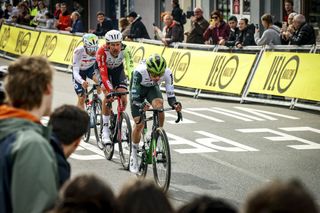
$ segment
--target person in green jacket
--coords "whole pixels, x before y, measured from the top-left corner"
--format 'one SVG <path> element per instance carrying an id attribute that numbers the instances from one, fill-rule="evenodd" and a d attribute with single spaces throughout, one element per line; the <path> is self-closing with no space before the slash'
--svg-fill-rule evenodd
<path id="1" fill-rule="evenodd" d="M 40 213 L 52 208 L 58 195 L 58 175 L 56 157 L 48 141 L 50 134 L 50 130 L 39 122 L 42 116 L 49 115 L 51 111 L 52 95 L 53 91 L 52 84 L 53 70 L 46 58 L 36 56 L 30 57 L 21 57 L 17 60 L 9 65 L 7 75 L 5 76 L 4 87 L 7 105 L 3 103 L 0 107 L 0 212 L 13 213 Z"/>

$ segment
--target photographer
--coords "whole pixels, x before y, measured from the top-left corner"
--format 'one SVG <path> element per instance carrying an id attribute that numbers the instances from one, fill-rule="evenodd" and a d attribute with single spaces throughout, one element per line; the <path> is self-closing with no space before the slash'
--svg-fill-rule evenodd
<path id="1" fill-rule="evenodd" d="M 200 7 L 196 7 L 193 12 L 195 14 L 190 14 L 192 15 L 187 17 L 189 18 L 190 16 L 191 24 L 191 28 L 189 32 L 186 32 L 184 33 L 187 37 L 186 43 L 191 43 L 204 44 L 204 41 L 203 34 L 208 27 L 209 25 L 208 21 L 204 19 L 203 15 L 203 11 Z"/>

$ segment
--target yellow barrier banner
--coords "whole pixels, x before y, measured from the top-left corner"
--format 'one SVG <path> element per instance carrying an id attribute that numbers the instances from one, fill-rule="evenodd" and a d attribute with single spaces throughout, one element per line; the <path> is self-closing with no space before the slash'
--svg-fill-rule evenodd
<path id="1" fill-rule="evenodd" d="M 205 51 L 195 50 L 176 49 L 172 48 L 166 48 L 163 55 L 167 62 L 168 67 L 172 70 L 174 78 L 175 85 L 186 87 L 195 88 L 219 92 L 232 93 L 240 95 L 254 61 L 256 55 L 248 54 L 217 53 Z"/>
<path id="2" fill-rule="evenodd" d="M 1 28 L 0 41 L 0 49 L 6 52 L 8 52 L 17 55 L 21 55 L 30 56 L 32 53 L 37 41 L 39 34 L 39 32 L 25 29 L 17 27 L 5 25 L 4 24 Z"/>
<path id="3" fill-rule="evenodd" d="M 81 44 L 82 44 L 82 37 L 70 35 L 44 32 L 41 32 L 37 44 L 33 53 L 33 55 L 40 55 L 45 56 L 52 62 L 54 62 L 62 64 L 71 65 L 72 63 L 74 49 Z"/>
<path id="4" fill-rule="evenodd" d="M 319 54 L 301 53 L 270 52 L 268 52 L 263 54 L 252 81 L 249 88 L 249 92 L 266 94 L 311 100 L 320 101 L 320 77 L 319 73 L 320 63 L 320 58 Z"/>
<path id="5" fill-rule="evenodd" d="M 142 59 L 146 59 L 148 57 L 152 54 L 157 53 L 161 55 L 163 53 L 164 47 L 164 46 L 155 45 L 143 43 L 133 42 L 125 41 L 123 43 L 130 47 L 134 65 L 136 67 Z"/>

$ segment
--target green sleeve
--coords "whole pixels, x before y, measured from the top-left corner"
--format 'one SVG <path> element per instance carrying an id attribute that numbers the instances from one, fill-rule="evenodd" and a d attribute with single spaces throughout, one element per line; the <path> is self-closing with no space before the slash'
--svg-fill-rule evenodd
<path id="1" fill-rule="evenodd" d="M 125 50 L 124 48 L 125 64 L 126 72 L 129 79 L 131 79 L 131 76 L 134 69 L 134 66 L 131 52 L 130 51 L 130 47 L 126 46 Z"/>
<path id="2" fill-rule="evenodd" d="M 139 72 L 135 71 L 133 74 L 130 85 L 130 92 L 132 101 L 135 101 L 140 102 L 141 100 L 140 101 L 141 88 L 142 76 Z"/>
<path id="3" fill-rule="evenodd" d="M 12 180 L 11 189 L 13 212 L 18 213 L 22 212 L 39 213 L 53 207 L 58 195 L 58 175 L 56 158 L 52 149 L 48 141 L 43 137 L 33 131 L 26 131 L 22 134 L 18 134 L 17 137 L 16 145 L 13 149 L 13 157 Z"/>

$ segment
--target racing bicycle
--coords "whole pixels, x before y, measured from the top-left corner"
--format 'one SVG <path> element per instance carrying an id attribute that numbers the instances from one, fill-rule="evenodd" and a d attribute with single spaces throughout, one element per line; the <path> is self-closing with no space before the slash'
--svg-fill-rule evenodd
<path id="1" fill-rule="evenodd" d="M 98 95 L 97 88 L 100 85 L 94 84 L 90 90 L 88 91 L 86 88 L 85 93 L 86 98 L 85 101 L 85 109 L 87 112 L 90 118 L 90 122 L 88 130 L 85 134 L 84 137 L 84 141 L 87 142 L 89 141 L 91 133 L 91 129 L 94 129 L 95 139 L 96 137 L 97 146 L 101 149 L 103 149 L 103 145 L 100 139 L 99 134 L 99 129 L 101 129 L 103 123 L 102 112 L 102 102 Z"/>
<path id="2" fill-rule="evenodd" d="M 105 144 L 103 149 L 106 159 L 111 160 L 113 156 L 114 152 L 115 144 L 118 143 L 119 153 L 121 162 L 125 170 L 129 170 L 129 162 L 131 151 L 131 136 L 132 130 L 130 120 L 128 114 L 124 111 L 125 109 L 123 105 L 122 106 L 121 96 L 129 94 L 128 90 L 127 92 L 112 92 L 107 95 L 107 99 L 112 97 L 116 97 L 118 105 L 117 106 L 117 114 L 114 114 L 112 110 L 111 111 L 109 127 L 110 131 L 110 136 L 111 144 Z M 100 131 L 100 140 L 102 137 L 102 125 Z M 111 103 L 108 103 L 110 107 L 111 109 Z"/>
<path id="3" fill-rule="evenodd" d="M 139 177 L 145 177 L 147 173 L 148 165 L 151 164 L 153 165 L 153 171 L 154 179 L 157 185 L 165 192 L 168 190 L 170 184 L 171 172 L 171 157 L 169 144 L 167 136 L 165 130 L 160 126 L 159 117 L 159 113 L 162 112 L 173 110 L 173 108 L 153 109 L 143 110 L 141 104 L 135 104 L 140 107 L 140 112 L 141 114 L 139 123 L 144 121 L 144 128 L 142 133 L 142 137 L 143 143 L 142 147 L 137 149 L 138 157 L 138 163 L 139 169 L 137 175 Z M 151 133 L 148 133 L 147 122 L 149 121 L 153 121 Z M 177 118 L 176 123 L 182 121 L 182 113 L 177 111 Z M 146 115 L 146 111 L 150 111 L 154 114 L 147 118 Z"/>

